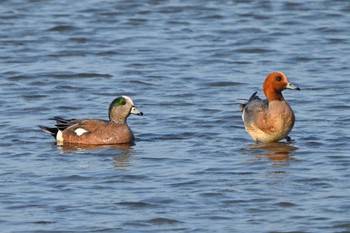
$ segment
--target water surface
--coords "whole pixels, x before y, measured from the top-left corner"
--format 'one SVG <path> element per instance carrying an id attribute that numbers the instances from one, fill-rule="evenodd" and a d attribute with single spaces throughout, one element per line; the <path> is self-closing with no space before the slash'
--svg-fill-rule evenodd
<path id="1" fill-rule="evenodd" d="M 72 1 L 8 0 L 0 2 L 0 87 L 2 112 L 0 116 L 1 135 L 0 140 L 0 225 L 5 232 L 246 232 L 350 232 L 350 199 L 349 116 L 350 2 L 340 0 L 330 1 L 216 1 L 202 2 L 193 0 L 141 1 Z M 128 122 L 137 139 L 135 145 L 102 147 L 56 146 L 52 138 L 38 129 L 39 124 L 50 125 L 48 118 L 58 115 L 75 118 L 107 118 L 108 104 L 119 95 L 130 95 L 139 109 L 146 114 L 142 117 L 130 117 Z M 294 110 L 297 120 L 291 135 L 294 143 L 254 144 L 244 130 L 238 105 L 255 91 L 262 97 L 261 84 L 268 73 L 276 70 L 284 71 L 291 81 L 303 90 L 299 92 L 285 91 L 284 95 Z"/>

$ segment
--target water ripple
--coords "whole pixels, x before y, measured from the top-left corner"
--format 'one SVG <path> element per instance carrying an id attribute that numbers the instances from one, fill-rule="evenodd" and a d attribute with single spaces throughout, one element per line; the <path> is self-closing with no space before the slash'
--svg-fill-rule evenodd
<path id="1" fill-rule="evenodd" d="M 3 231 L 10 232 L 287 232 L 349 232 L 349 158 L 348 154 L 349 128 L 349 37 L 348 32 L 350 5 L 344 0 L 328 1 L 202 1 L 108 1 L 88 0 L 83 2 L 62 0 L 55 1 L 18 0 L 2 1 L 0 11 L 0 86 L 2 113 L 0 117 L 1 134 L 0 189 L 0 221 Z M 257 90 L 263 98 L 262 83 L 267 74 L 274 70 L 284 71 L 292 82 L 298 84 L 303 90 L 297 93 L 285 91 L 284 96 L 295 112 L 296 122 L 292 133 L 293 143 L 255 144 L 245 132 L 238 104 Z M 139 109 L 146 113 L 142 118 L 131 116 L 127 120 L 136 137 L 135 144 L 105 146 L 55 145 L 53 137 L 40 131 L 37 125 L 43 124 L 52 116 L 83 117 L 108 119 L 107 112 L 110 101 L 119 95 L 130 95 Z"/>

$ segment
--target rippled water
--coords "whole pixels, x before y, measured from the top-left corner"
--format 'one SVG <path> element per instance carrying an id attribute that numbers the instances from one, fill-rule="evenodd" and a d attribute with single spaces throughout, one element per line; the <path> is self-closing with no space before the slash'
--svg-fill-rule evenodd
<path id="1" fill-rule="evenodd" d="M 176 0 L 111 1 L 89 0 L 83 1 L 3 0 L 0 4 L 0 87 L 2 112 L 0 116 L 1 135 L 0 140 L 0 225 L 3 232 L 271 232 L 350 232 L 350 196 L 349 118 L 350 2 L 342 0 L 298 1 L 291 0 L 271 1 L 250 0 L 216 1 Z M 142 117 L 129 117 L 129 124 L 137 138 L 136 145 L 93 148 L 65 147 L 55 146 L 52 138 L 37 129 L 39 124 L 52 124 L 46 119 L 56 115 L 78 118 L 107 118 L 108 103 L 121 94 L 130 95 L 139 109 L 146 114 Z M 301 92 L 285 91 L 284 95 L 294 110 L 297 120 L 291 136 L 296 142 L 255 145 L 244 130 L 238 104 L 257 90 L 262 97 L 261 87 L 266 74 L 276 70 L 284 71 L 292 82 L 302 88 Z"/>

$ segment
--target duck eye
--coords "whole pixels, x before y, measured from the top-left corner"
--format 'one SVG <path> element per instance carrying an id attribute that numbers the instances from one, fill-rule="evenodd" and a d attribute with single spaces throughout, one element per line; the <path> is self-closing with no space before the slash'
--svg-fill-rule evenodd
<path id="1" fill-rule="evenodd" d="M 280 81 L 283 79 L 281 77 L 276 77 L 278 78 L 275 80 Z"/>

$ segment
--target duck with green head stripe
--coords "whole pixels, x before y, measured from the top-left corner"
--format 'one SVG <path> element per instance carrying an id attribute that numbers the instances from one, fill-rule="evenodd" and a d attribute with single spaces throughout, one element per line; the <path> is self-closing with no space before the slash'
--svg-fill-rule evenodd
<path id="1" fill-rule="evenodd" d="M 55 127 L 52 128 L 43 126 L 38 126 L 44 131 L 52 135 L 59 144 L 75 144 L 100 145 L 130 143 L 134 141 L 134 136 L 132 131 L 127 124 L 127 119 L 130 114 L 141 115 L 142 117 L 143 113 L 137 110 L 131 98 L 127 96 L 122 96 L 113 100 L 109 107 L 109 121 L 97 119 L 88 119 L 84 120 L 72 119 L 64 119 L 60 117 L 55 117 L 50 119 L 56 121 Z"/>

